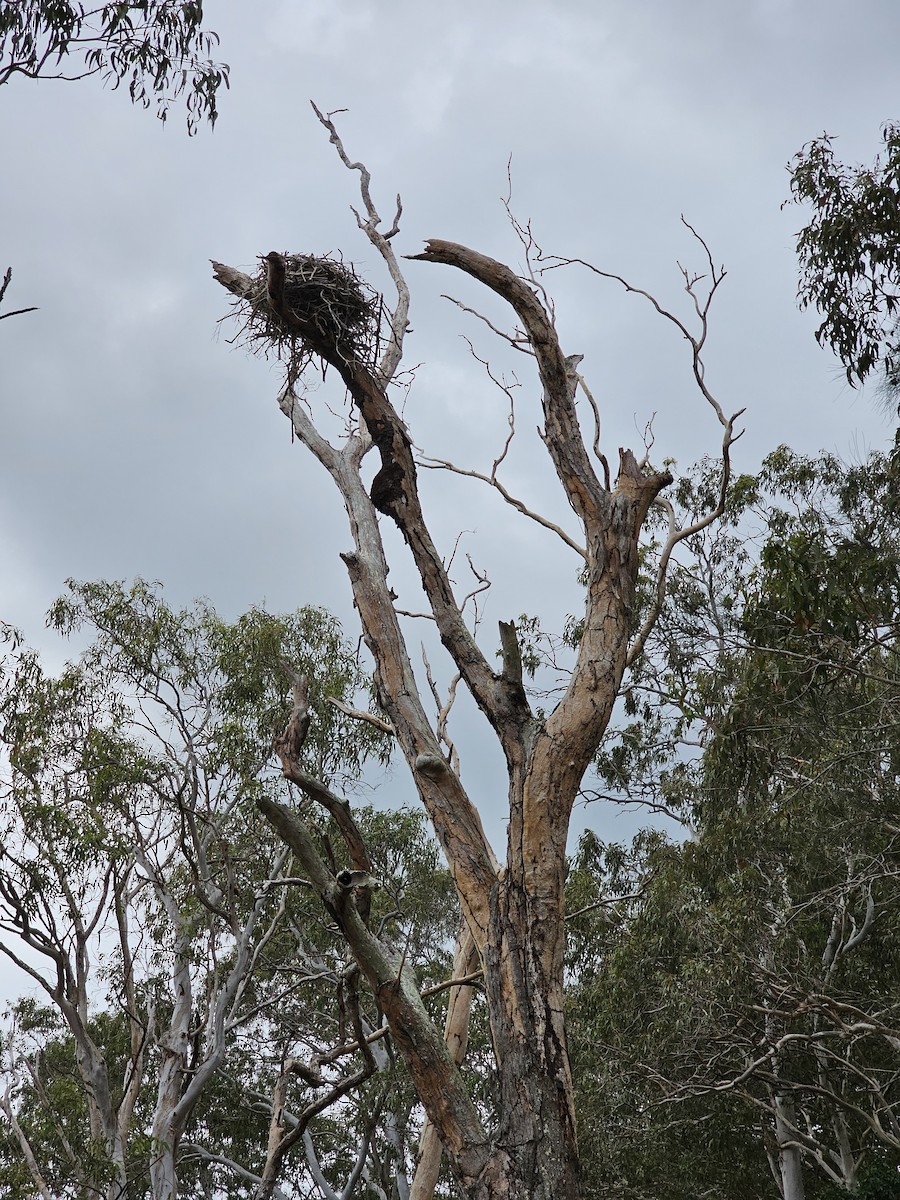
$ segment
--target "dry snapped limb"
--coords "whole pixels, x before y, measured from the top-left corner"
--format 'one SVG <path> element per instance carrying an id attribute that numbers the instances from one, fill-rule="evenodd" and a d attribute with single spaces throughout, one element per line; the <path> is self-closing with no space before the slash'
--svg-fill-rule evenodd
<path id="1" fill-rule="evenodd" d="M 478 597 L 490 590 L 492 585 L 489 577 L 485 571 L 480 571 L 475 565 L 470 554 L 467 553 L 465 557 L 471 573 L 475 579 L 475 583 L 462 599 L 459 605 L 460 612 L 464 614 L 471 601 L 473 612 L 473 633 L 476 632 L 481 622 L 481 612 Z"/>
<path id="2" fill-rule="evenodd" d="M 515 509 L 523 515 L 554 534 L 583 559 L 587 559 L 587 553 L 584 547 L 577 542 L 560 526 L 529 507 L 522 501 L 510 493 L 503 483 L 492 473 L 489 476 L 475 470 L 460 467 L 450 461 L 422 454 L 417 461 L 422 468 L 430 470 L 442 470 L 481 481 L 494 488 L 509 506 Z"/>
<path id="3" fill-rule="evenodd" d="M 362 362 L 348 357 L 324 329 L 287 310 L 280 287 L 279 255 L 269 254 L 269 305 L 302 340 L 308 349 L 334 367 L 343 379 L 382 462 L 367 497 L 378 511 L 393 518 L 412 553 L 442 641 L 456 663 L 476 701 L 498 733 L 509 754 L 522 726 L 531 719 L 530 712 L 521 695 L 509 693 L 502 679 L 494 673 L 463 618 L 444 565 L 428 531 L 418 493 L 417 475 L 409 434 L 382 384 Z M 357 447 L 352 438 L 340 453 L 328 444 L 288 393 L 283 393 L 281 405 L 290 415 L 295 432 L 328 469 L 342 491 L 349 509 L 348 489 L 356 491 L 355 481 L 348 481 L 348 467 L 358 473 L 361 454 L 368 444 Z M 222 285 L 250 305 L 260 303 L 255 282 L 244 273 L 218 263 L 213 263 L 215 277 Z M 369 648 L 381 636 L 381 622 L 389 617 L 383 609 L 370 629 Z"/>
<path id="4" fill-rule="evenodd" d="M 455 1168 L 462 1177 L 481 1173 L 487 1158 L 487 1139 L 476 1108 L 439 1031 L 429 1017 L 410 966 L 405 962 L 405 954 L 387 945 L 366 926 L 361 899 L 366 891 L 342 884 L 323 859 L 306 824 L 296 812 L 263 796 L 257 806 L 294 854 L 310 882 L 337 923 L 359 967 L 368 982 L 386 1018 L 396 1045 L 407 1063 L 429 1117 L 442 1129 L 448 1149 L 454 1155 Z M 307 790 L 310 782 L 297 761 L 309 723 L 305 680 L 296 675 L 293 682 L 294 703 L 288 726 L 274 742 L 285 777 Z M 323 803 L 322 785 L 318 783 L 308 794 Z M 354 1031 L 360 1048 L 369 1045 L 361 1030 Z"/>
<path id="5" fill-rule="evenodd" d="M 364 925 L 350 889 L 341 886 L 321 858 L 303 821 L 288 808 L 262 797 L 257 805 L 295 855 L 336 921 L 387 1020 L 393 1038 L 410 1071 L 413 1083 L 429 1117 L 442 1131 L 445 1147 L 453 1158 L 455 1173 L 467 1187 L 472 1185 L 486 1167 L 489 1156 L 488 1139 L 476 1107 L 442 1037 L 426 1011 L 412 971 L 403 954 L 386 945 Z"/>
<path id="6" fill-rule="evenodd" d="M 379 233 L 379 217 L 371 199 L 369 173 L 363 164 L 351 162 L 330 117 L 317 111 L 346 167 L 359 173 L 365 218 L 359 217 L 361 227 L 385 259 L 398 290 L 398 307 L 393 318 L 392 346 L 385 352 L 385 360 L 375 372 L 345 353 L 325 329 L 299 316 L 285 304 L 283 255 L 267 255 L 268 289 L 263 299 L 250 276 L 219 263 L 213 263 L 215 278 L 227 289 L 251 306 L 264 302 L 281 320 L 285 329 L 302 340 L 307 351 L 322 358 L 339 372 L 361 417 L 366 430 L 382 461 L 371 487 L 371 504 L 394 520 L 411 550 L 441 638 L 478 704 L 494 726 L 508 753 L 531 714 L 519 695 L 510 695 L 494 672 L 464 621 L 441 559 L 427 529 L 418 494 L 416 470 L 409 433 L 387 394 L 387 383 L 397 367 L 408 310 L 408 294 L 388 237 Z M 292 416 L 295 432 L 310 446 L 345 492 L 335 453 L 309 422 L 304 422 L 295 411 Z M 355 450 L 348 444 L 343 455 L 343 466 L 349 465 Z"/>
<path id="7" fill-rule="evenodd" d="M 580 372 L 576 372 L 576 383 L 589 402 L 594 420 L 594 436 L 592 446 L 593 453 L 602 466 L 604 474 L 604 487 L 610 491 L 611 483 L 610 470 L 607 458 L 600 448 L 602 425 L 598 404 L 587 384 L 585 378 Z"/>
<path id="8" fill-rule="evenodd" d="M 537 285 L 516 275 L 508 267 L 458 244 L 434 239 L 413 259 L 448 264 L 470 275 L 512 305 L 529 339 L 543 386 L 543 439 L 569 502 L 585 527 L 589 581 L 585 632 L 569 687 L 534 748 L 532 774 L 543 781 L 533 795 L 534 862 L 546 860 L 538 844 L 555 845 L 559 835 L 544 836 L 565 818 L 582 775 L 607 724 L 624 665 L 624 632 L 637 570 L 637 538 L 652 500 L 671 480 L 669 473 L 646 474 L 630 451 L 620 451 L 620 469 L 614 492 L 610 493 L 597 476 L 583 440 L 575 404 L 580 355 L 565 357 L 559 344 L 551 311 L 542 302 Z M 517 812 L 511 812 L 510 838 L 518 839 Z M 533 803 L 526 788 L 526 805 Z"/>
<path id="9" fill-rule="evenodd" d="M 716 267 L 707 243 L 682 216 L 682 222 L 702 248 L 707 259 L 709 274 L 692 274 L 679 264 L 685 287 L 700 323 L 699 336 L 694 336 L 683 322 L 669 310 L 665 309 L 651 293 L 630 283 L 620 275 L 602 270 L 583 259 L 552 256 L 541 270 L 548 271 L 571 265 L 580 265 L 602 278 L 609 279 L 620 284 L 627 292 L 640 295 L 650 303 L 659 315 L 672 323 L 689 343 L 693 352 L 693 371 L 695 379 L 706 401 L 714 410 L 721 425 L 726 425 L 726 418 L 719 404 L 706 387 L 704 380 L 705 369 L 702 360 L 702 351 L 708 335 L 708 318 L 713 299 L 727 273 L 723 267 Z M 704 297 L 697 292 L 697 284 L 709 280 Z"/>
<path id="10" fill-rule="evenodd" d="M 327 702 L 346 715 L 363 723 L 369 724 L 383 733 L 393 735 L 395 731 L 392 725 L 375 714 L 364 710 L 357 710 L 335 697 L 326 697 Z"/>
<path id="11" fill-rule="evenodd" d="M 421 651 L 428 685 L 437 708 L 436 733 L 439 742 L 445 747 L 451 769 L 455 774 L 459 776 L 459 757 L 456 747 L 449 734 L 448 727 L 450 713 L 456 698 L 457 687 L 461 679 L 459 673 L 455 674 L 449 685 L 446 698 L 442 701 L 437 685 L 434 679 L 424 644 L 422 644 Z"/>
<path id="12" fill-rule="evenodd" d="M 309 710 L 309 684 L 306 676 L 299 674 L 286 662 L 282 667 L 292 686 L 293 701 L 290 719 L 283 733 L 274 739 L 274 748 L 280 760 L 284 777 L 296 786 L 308 797 L 323 807 L 334 820 L 346 845 L 353 871 L 371 876 L 373 866 L 364 840 L 347 801 L 337 796 L 321 781 L 303 770 L 301 764 L 302 751 L 308 732 L 311 718 Z M 368 890 L 359 890 L 356 897 L 363 920 L 368 920 L 369 898 Z"/>
<path id="13" fill-rule="evenodd" d="M 620 470 L 613 493 L 600 482 L 583 440 L 575 402 L 580 355 L 564 356 L 555 331 L 552 309 L 542 303 L 540 285 L 524 280 L 502 264 L 458 244 L 432 239 L 415 259 L 451 265 L 468 274 L 507 301 L 515 311 L 530 342 L 542 382 L 543 427 L 541 435 L 570 504 L 582 522 L 586 537 L 585 558 L 589 575 L 586 619 L 577 662 L 564 696 L 532 744 L 522 788 L 512 788 L 509 835 L 516 862 L 527 862 L 533 885 L 555 896 L 558 889 L 557 868 L 564 851 L 565 829 L 578 786 L 608 722 L 624 668 L 625 637 L 636 577 L 638 536 L 652 500 L 671 480 L 669 473 L 647 474 L 629 451 L 620 451 Z M 524 760 L 512 756 L 509 761 L 514 778 Z M 504 675 L 511 689 L 523 690 Z"/>
<path id="14" fill-rule="evenodd" d="M 496 326 L 483 314 L 454 297 L 444 293 L 441 297 L 452 303 L 462 311 L 475 317 L 483 323 L 495 334 L 509 344 L 511 348 L 530 357 L 534 357 L 527 334 L 518 329 L 512 334 L 507 333 Z"/>
<path id="15" fill-rule="evenodd" d="M 477 966 L 478 958 L 476 951 L 473 969 L 466 974 L 453 977 L 421 990 L 422 999 L 427 999 L 450 989 L 463 988 L 475 989 L 480 988 L 483 982 L 483 970 Z M 322 1066 L 336 1062 L 341 1058 L 353 1053 L 359 1048 L 356 1039 L 333 1048 L 316 1056 L 316 1063 Z M 390 1034 L 389 1025 L 383 1025 L 367 1034 L 365 1039 L 370 1045 L 382 1040 Z"/>
<path id="16" fill-rule="evenodd" d="M 399 745 L 414 775 L 425 808 L 446 856 L 465 913 L 481 945 L 487 926 L 488 897 L 496 881 L 496 864 L 478 814 L 455 773 L 442 756 L 439 743 L 424 710 L 388 581 L 388 570 L 377 519 L 358 470 L 362 443 L 350 443 L 335 461 L 333 475 L 345 500 L 356 547 L 354 552 L 342 555 L 348 571 L 365 638 L 376 664 L 375 677 L 381 703 L 390 717 Z M 301 427 L 308 421 L 304 414 Z"/>
<path id="17" fill-rule="evenodd" d="M 516 217 L 512 207 L 513 184 L 512 179 L 512 157 L 507 162 L 507 173 L 508 187 L 506 196 L 502 200 L 510 225 L 524 251 L 525 271 L 525 278 L 535 290 L 544 306 L 552 324 L 555 329 L 555 301 L 543 283 L 540 265 L 545 256 L 542 248 L 535 237 L 530 218 L 523 223 Z"/>

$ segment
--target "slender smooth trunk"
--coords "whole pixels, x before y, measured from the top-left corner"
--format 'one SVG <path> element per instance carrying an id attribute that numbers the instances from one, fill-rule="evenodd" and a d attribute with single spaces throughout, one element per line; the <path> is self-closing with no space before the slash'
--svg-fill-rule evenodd
<path id="1" fill-rule="evenodd" d="M 173 981 L 174 1003 L 169 1028 L 159 1042 L 160 1060 L 157 1097 L 152 1128 L 153 1145 L 151 1153 L 150 1174 L 151 1194 L 154 1200 L 177 1200 L 177 1180 L 176 1165 L 177 1143 L 172 1118 L 182 1093 L 185 1069 L 188 1063 L 192 993 L 189 969 L 190 937 L 182 927 L 177 936 L 174 957 Z"/>
<path id="2" fill-rule="evenodd" d="M 431 1200 L 438 1182 L 443 1154 L 439 1132 L 431 1121 L 426 1118 L 421 1137 L 418 1160 L 412 1185 L 409 1191 L 409 1200 Z M 468 1042 L 468 1033 L 472 1002 L 472 988 L 468 985 L 451 988 L 444 1028 L 444 1038 L 453 1061 L 458 1065 L 463 1062 Z M 458 979 L 477 969 L 478 957 L 471 931 L 464 920 L 458 935 L 453 965 L 453 976 Z"/>
<path id="3" fill-rule="evenodd" d="M 799 1146 L 788 1144 L 794 1140 L 795 1120 L 793 1101 L 789 1096 L 775 1095 L 775 1129 L 783 1200 L 805 1200 L 805 1189 L 802 1168 L 802 1157 Z"/>

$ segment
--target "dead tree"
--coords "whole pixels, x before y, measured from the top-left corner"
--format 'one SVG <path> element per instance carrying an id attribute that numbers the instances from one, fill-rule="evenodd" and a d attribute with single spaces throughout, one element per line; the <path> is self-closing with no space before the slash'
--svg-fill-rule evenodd
<path id="1" fill-rule="evenodd" d="M 586 598 L 581 638 L 566 689 L 551 713 L 538 717 L 528 701 L 515 625 L 500 623 L 501 669 L 497 670 L 468 625 L 422 511 L 414 443 L 387 390 L 400 365 L 409 309 L 409 291 L 392 244 L 402 210 L 385 233 L 372 199 L 367 168 L 349 160 L 330 116 L 317 112 L 346 167 L 359 173 L 363 210 L 356 220 L 389 268 L 397 297 L 377 347 L 366 319 L 365 288 L 349 268 L 327 259 L 269 253 L 256 277 L 214 262 L 215 279 L 236 296 L 249 335 L 273 341 L 288 359 L 288 379 L 278 401 L 297 438 L 329 472 L 343 499 L 354 547 L 342 554 L 374 668 L 378 696 L 445 854 L 482 969 L 497 1073 L 498 1106 L 490 1126 L 470 1095 L 441 1030 L 428 1015 L 402 952 L 367 928 L 356 893 L 336 879 L 295 810 L 266 801 L 260 807 L 293 851 L 341 929 L 382 1010 L 462 1192 L 470 1198 L 523 1197 L 558 1200 L 580 1195 L 573 1091 L 563 1018 L 565 929 L 563 893 L 569 820 L 580 786 L 610 720 L 627 664 L 639 654 L 662 602 L 667 564 L 675 544 L 722 513 L 736 416 L 727 418 L 705 383 L 702 358 L 710 302 L 724 275 L 706 253 L 710 273 L 701 292 L 699 276 L 684 277 L 699 325 L 697 333 L 643 292 L 659 313 L 675 325 L 689 344 L 695 383 L 723 429 L 721 491 L 718 504 L 690 530 L 672 525 L 659 553 L 656 599 L 640 630 L 634 633 L 639 541 L 648 512 L 673 477 L 622 449 L 615 482 L 600 447 L 598 411 L 578 369 L 582 356 L 563 354 L 539 266 L 524 276 L 462 245 L 433 239 L 412 260 L 446 265 L 471 277 L 512 307 L 518 327 L 508 339 L 535 359 L 541 395 L 541 439 L 581 531 L 581 541 L 562 535 L 583 558 Z M 426 711 L 390 584 L 380 521 L 394 521 L 412 557 L 442 644 L 501 746 L 508 770 L 509 825 L 506 861 L 498 866 L 474 806 Z M 302 368 L 314 361 L 339 373 L 356 416 L 340 445 L 327 440 L 293 389 Z M 285 774 L 295 780 L 304 721 L 297 719 L 276 744 Z M 586 442 L 575 403 L 581 387 L 597 422 L 592 446 Z M 360 470 L 368 453 L 378 454 L 381 466 L 368 490 Z M 521 511 L 527 511 L 493 477 L 489 480 Z"/>

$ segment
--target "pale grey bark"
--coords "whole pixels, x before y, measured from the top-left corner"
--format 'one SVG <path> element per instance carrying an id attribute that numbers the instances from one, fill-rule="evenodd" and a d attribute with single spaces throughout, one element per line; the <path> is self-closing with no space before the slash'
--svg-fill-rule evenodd
<path id="1" fill-rule="evenodd" d="M 308 1128 L 303 1132 L 303 1141 L 307 1164 L 317 1188 L 324 1200 L 351 1200 L 361 1178 L 365 1176 L 369 1143 L 369 1137 L 363 1137 L 360 1141 L 354 1164 L 341 1191 L 334 1190 L 326 1179 L 319 1162 L 312 1137 Z"/>
<path id="2" fill-rule="evenodd" d="M 777 1147 L 781 1190 L 783 1200 L 804 1200 L 806 1196 L 803 1175 L 801 1150 L 796 1140 L 796 1119 L 792 1096 L 776 1093 L 773 1100 L 774 1112 L 774 1124 Z"/>
<path id="3" fill-rule="evenodd" d="M 156 1059 L 156 1098 L 151 1118 L 153 1150 L 148 1166 L 152 1200 L 175 1200 L 178 1193 L 179 1143 L 197 1102 L 223 1062 L 229 1037 L 239 1017 L 253 962 L 277 927 L 279 916 L 265 929 L 258 924 L 272 886 L 281 876 L 290 853 L 285 846 L 271 858 L 271 879 L 262 881 L 257 896 L 242 897 L 246 914 L 243 918 L 213 879 L 208 859 L 233 799 L 223 799 L 219 811 L 193 813 L 187 808 L 215 783 L 199 778 L 201 771 L 187 724 L 182 725 L 183 745 L 168 744 L 169 758 L 180 766 L 185 786 L 172 795 L 154 797 L 151 817 L 138 806 L 129 812 L 133 850 L 106 863 L 100 856 L 97 879 L 88 870 L 82 875 L 58 855 L 51 835 L 41 835 L 41 859 L 56 887 L 36 899 L 26 892 L 28 855 L 20 872 L 11 840 L 0 853 L 0 893 L 4 927 L 37 957 L 38 966 L 24 959 L 5 938 L 0 945 L 7 957 L 44 990 L 72 1037 L 91 1137 L 103 1151 L 113 1168 L 110 1180 L 98 1185 L 57 1130 L 68 1153 L 73 1177 L 109 1200 L 119 1200 L 128 1191 L 127 1147 L 135 1132 L 134 1113 L 148 1052 Z M 95 959 L 99 948 L 114 939 L 120 953 L 122 1010 L 127 1022 L 131 1051 L 122 1081 L 113 1080 L 105 1053 L 92 1036 L 92 1004 L 99 987 Z M 154 991 L 136 987 L 136 971 L 150 943 L 143 923 L 149 916 L 172 936 L 168 1003 L 156 1004 Z M 224 970 L 215 965 L 216 943 L 224 934 L 229 940 L 229 968 Z M 166 815 L 184 818 L 179 842 L 165 823 Z M 198 996 L 191 974 L 201 967 L 205 985 Z M 33 1082 L 40 1095 L 40 1073 L 33 1068 Z M 51 1114 L 49 1097 L 41 1097 Z"/>
<path id="4" fill-rule="evenodd" d="M 59 888 L 62 910 L 58 913 L 44 900 L 42 919 L 36 918 L 32 899 L 20 890 L 15 873 L 0 868 L 0 896 L 6 909 L 5 927 L 14 932 L 24 946 L 44 962 L 46 973 L 20 957 L 6 941 L 0 942 L 0 950 L 42 988 L 63 1019 L 74 1041 L 76 1063 L 86 1101 L 91 1137 L 104 1147 L 115 1172 L 101 1194 L 113 1200 L 123 1194 L 127 1183 L 124 1147 L 118 1124 L 105 1057 L 89 1032 L 89 994 L 92 981 L 90 942 L 106 918 L 111 886 L 111 871 L 107 872 L 94 902 L 76 892 L 68 880 L 68 865 L 58 857 L 52 838 L 47 838 L 43 847 L 44 860 Z"/>
<path id="5" fill-rule="evenodd" d="M 16 1112 L 11 1100 L 10 1091 L 8 1087 L 0 1097 L 0 1108 L 18 1144 L 32 1180 L 33 1185 L 41 1200 L 55 1200 L 43 1175 L 29 1141 L 16 1116 Z"/>

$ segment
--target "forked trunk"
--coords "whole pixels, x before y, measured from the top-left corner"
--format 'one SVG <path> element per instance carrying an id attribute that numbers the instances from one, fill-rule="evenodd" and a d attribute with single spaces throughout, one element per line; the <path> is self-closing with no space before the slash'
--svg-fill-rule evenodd
<path id="1" fill-rule="evenodd" d="M 405 955 L 368 928 L 351 894 L 322 858 L 306 825 L 288 808 L 261 797 L 259 807 L 291 848 L 309 881 L 340 928 L 384 1015 L 432 1127 L 438 1134 L 461 1193 L 469 1200 L 574 1200 L 581 1194 L 573 1092 L 564 1028 L 564 891 L 567 831 L 573 802 L 608 724 L 626 665 L 634 623 L 639 535 L 651 504 L 673 478 L 620 449 L 618 479 L 612 485 L 608 460 L 599 450 L 599 416 L 592 455 L 585 441 L 576 401 L 581 355 L 564 356 L 539 275 L 521 276 L 499 262 L 455 243 L 432 239 L 414 260 L 450 265 L 510 304 L 519 324 L 513 345 L 528 341 L 541 385 L 541 439 L 583 536 L 583 546 L 547 521 L 584 560 L 586 603 L 577 659 L 564 694 L 548 716 L 532 710 L 523 683 L 522 658 L 513 622 L 500 622 L 502 666 L 479 646 L 422 512 L 415 446 L 388 387 L 398 368 L 408 321 L 408 291 L 392 247 L 401 211 L 386 234 L 370 199 L 368 170 L 348 158 L 331 118 L 316 110 L 347 168 L 359 171 L 366 219 L 359 223 L 382 255 L 398 291 L 397 306 L 390 318 L 390 343 L 377 364 L 353 350 L 325 307 L 318 322 L 293 302 L 288 269 L 294 261 L 274 252 L 266 257 L 265 282 L 214 262 L 216 279 L 242 301 L 250 318 L 298 339 L 307 357 L 320 359 L 338 372 L 360 419 L 340 448 L 325 439 L 289 381 L 278 400 L 296 435 L 326 469 L 342 493 L 354 546 L 343 554 L 374 672 L 379 701 L 446 857 L 462 910 L 481 960 L 497 1073 L 497 1107 L 488 1120 L 424 1005 Z M 394 522 L 416 567 L 434 626 L 463 683 L 498 738 L 509 772 L 509 837 L 505 867 L 498 866 L 471 798 L 424 706 L 390 584 L 380 521 Z M 655 595 L 630 651 L 638 655 L 663 603 L 666 564 L 676 543 L 720 516 L 727 489 L 733 427 L 705 386 L 701 356 L 708 303 L 701 305 L 687 280 L 703 330 L 699 339 L 655 302 L 656 310 L 676 325 L 692 347 L 695 381 L 725 430 L 720 504 L 686 529 L 672 524 L 661 555 Z M 293 719 L 276 744 L 286 779 L 297 779 L 301 722 Z M 381 464 L 369 488 L 364 484 L 362 467 L 369 449 Z M 710 299 L 723 274 L 711 265 Z"/>

